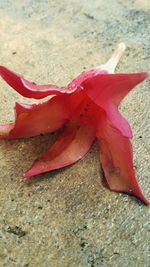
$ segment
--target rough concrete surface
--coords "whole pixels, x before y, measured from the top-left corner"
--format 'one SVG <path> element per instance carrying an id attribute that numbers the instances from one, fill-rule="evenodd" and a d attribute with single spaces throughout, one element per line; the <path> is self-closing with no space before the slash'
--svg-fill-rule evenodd
<path id="1" fill-rule="evenodd" d="M 150 267 L 149 247 L 150 235 L 149 221 L 150 209 L 133 197 L 122 194 L 112 193 L 102 184 L 102 175 L 99 163 L 96 144 L 92 149 L 81 161 L 70 167 L 38 176 L 27 181 L 22 181 L 21 176 L 22 172 L 28 168 L 33 160 L 52 142 L 52 135 L 47 135 L 24 140 L 0 141 L 0 266 L 17 267 L 123 267 Z M 105 62 L 118 42 L 124 41 L 128 47 L 118 67 L 117 72 L 150 71 L 150 0 L 69 0 L 21 0 L 0 0 L 0 63 L 22 74 L 29 79 L 42 83 L 54 83 L 58 85 L 65 85 L 76 75 L 82 71 Z M 150 92 L 150 80 L 146 80 L 127 96 L 120 108 L 132 125 L 134 134 L 133 142 L 135 167 L 140 184 L 147 197 L 150 197 L 149 185 L 150 165 Z M 30 102 L 20 96 L 0 79 L 0 120 L 4 122 L 13 119 L 13 107 L 16 100 L 23 102 Z"/>

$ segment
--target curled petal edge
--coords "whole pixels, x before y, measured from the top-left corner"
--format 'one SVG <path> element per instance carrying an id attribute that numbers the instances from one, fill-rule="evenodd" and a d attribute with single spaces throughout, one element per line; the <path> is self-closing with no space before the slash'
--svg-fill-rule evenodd
<path id="1" fill-rule="evenodd" d="M 17 138 L 23 138 L 35 136 L 41 134 L 49 133 L 53 132 L 57 130 L 65 124 L 68 119 L 70 115 L 69 111 L 66 107 L 65 97 L 63 96 L 57 96 L 59 97 L 54 97 L 46 102 L 38 104 L 24 104 L 16 103 L 15 110 L 15 122 L 13 123 L 0 124 L 0 138 L 10 139 Z"/>
<path id="2" fill-rule="evenodd" d="M 19 74 L 16 73 L 3 66 L 0 66 L 0 75 L 3 79 L 7 83 L 16 91 L 21 95 L 28 98 L 41 99 L 50 95 L 61 95 L 66 93 L 69 94 L 75 91 L 76 89 L 77 88 L 65 87 L 58 87 L 54 85 L 51 84 L 47 85 L 39 85 L 29 81 Z"/>

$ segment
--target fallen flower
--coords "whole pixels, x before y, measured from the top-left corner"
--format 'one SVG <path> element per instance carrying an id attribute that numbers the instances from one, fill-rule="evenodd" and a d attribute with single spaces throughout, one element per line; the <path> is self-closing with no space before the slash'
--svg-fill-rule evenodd
<path id="1" fill-rule="evenodd" d="M 111 191 L 124 192 L 135 196 L 146 204 L 150 203 L 145 197 L 136 179 L 133 166 L 132 147 L 130 141 L 132 134 L 130 126 L 126 120 L 119 112 L 118 107 L 123 98 L 138 84 L 147 78 L 148 74 L 144 72 L 142 73 L 116 74 L 113 73 L 118 62 L 125 49 L 125 45 L 121 43 L 114 52 L 111 58 L 107 63 L 96 68 L 82 73 L 77 77 L 66 87 L 58 87 L 54 85 L 38 85 L 28 81 L 19 75 L 0 65 L 0 74 L 3 79 L 22 96 L 30 98 L 40 99 L 50 95 L 54 96 L 46 102 L 38 104 L 24 104 L 16 103 L 15 110 L 15 123 L 0 124 L 0 138 L 5 138 L 9 139 L 16 138 L 22 138 L 34 136 L 41 134 L 54 132 L 63 126 L 63 131 L 53 145 L 39 158 L 35 161 L 28 171 L 23 174 L 23 178 L 28 178 L 32 176 L 72 164 L 83 157 L 89 150 L 95 138 L 97 139 L 99 146 L 100 161 L 104 172 L 106 182 Z"/>

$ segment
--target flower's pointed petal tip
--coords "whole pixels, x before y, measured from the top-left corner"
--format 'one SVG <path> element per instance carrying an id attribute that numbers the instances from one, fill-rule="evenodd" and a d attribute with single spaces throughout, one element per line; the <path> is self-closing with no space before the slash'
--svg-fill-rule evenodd
<path id="1" fill-rule="evenodd" d="M 29 169 L 25 172 L 22 174 L 22 179 L 27 180 L 32 177 L 39 174 L 38 172 L 36 175 L 36 172 L 35 174 L 33 170 L 30 169 L 32 168 Z"/>
<path id="2" fill-rule="evenodd" d="M 113 189 L 110 187 L 108 182 L 106 181 L 105 181 L 108 187 L 111 192 L 124 193 L 135 197 L 145 204 L 146 205 L 150 205 L 150 201 L 145 197 L 143 191 L 139 188 L 138 187 L 138 191 L 126 190 L 127 191 L 123 190 L 119 190 L 114 188 Z"/>
<path id="3" fill-rule="evenodd" d="M 150 201 L 144 196 L 143 192 L 140 192 L 139 194 L 132 192 L 134 193 L 130 192 L 132 193 L 128 192 L 127 191 L 128 194 L 133 196 L 140 200 L 142 202 L 146 205 L 150 205 Z"/>
<path id="4" fill-rule="evenodd" d="M 29 178 L 26 176 L 26 172 L 22 174 L 22 179 L 27 180 Z"/>
<path id="5" fill-rule="evenodd" d="M 148 78 L 149 74 L 148 72 L 140 72 L 142 73 L 137 73 L 138 77 L 139 75 L 139 81 L 140 79 L 139 83 L 140 82 Z"/>
<path id="6" fill-rule="evenodd" d="M 22 177 L 24 180 L 28 180 L 28 179 L 38 175 L 52 170 L 53 168 L 48 167 L 50 168 L 48 169 L 44 168 L 42 165 L 43 164 L 41 164 L 35 160 L 28 170 L 27 170 L 23 173 Z"/>
<path id="7" fill-rule="evenodd" d="M 124 181 L 119 181 L 119 184 L 115 186 L 113 186 L 110 182 L 109 184 L 109 179 L 106 179 L 106 176 L 105 178 L 105 182 L 110 191 L 120 193 L 124 193 L 135 197 L 140 200 L 140 201 L 146 205 L 150 205 L 150 201 L 145 197 L 143 192 L 140 187 L 136 179 L 136 177 L 134 181 L 131 182 L 134 184 L 129 185 L 131 186 L 125 189 L 124 186 Z"/>

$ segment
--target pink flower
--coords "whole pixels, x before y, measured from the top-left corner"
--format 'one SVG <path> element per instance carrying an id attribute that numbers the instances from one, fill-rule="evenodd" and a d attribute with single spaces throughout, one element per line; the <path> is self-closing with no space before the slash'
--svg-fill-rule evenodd
<path id="1" fill-rule="evenodd" d="M 28 81 L 21 76 L 0 65 L 0 74 L 3 79 L 22 96 L 30 98 L 40 99 L 50 95 L 54 97 L 43 103 L 37 104 L 24 104 L 16 103 L 15 110 L 15 123 L 0 124 L 0 138 L 6 138 L 8 139 L 29 137 L 41 134 L 53 132 L 63 127 L 63 131 L 53 145 L 39 158 L 33 163 L 29 170 L 23 174 L 24 179 L 35 175 L 63 167 L 74 163 L 85 155 L 90 148 L 95 138 L 98 140 L 100 160 L 104 173 L 106 182 L 111 191 L 124 192 L 135 196 L 146 204 L 150 203 L 145 197 L 136 179 L 133 166 L 132 149 L 130 138 L 132 138 L 132 132 L 130 126 L 125 118 L 118 112 L 118 107 L 123 98 L 138 84 L 148 77 L 148 73 L 113 74 L 115 68 L 126 46 L 122 43 L 120 43 L 110 59 L 107 63 L 96 68 L 82 73 L 77 77 L 66 87 L 58 87 L 54 85 L 38 85 Z"/>

